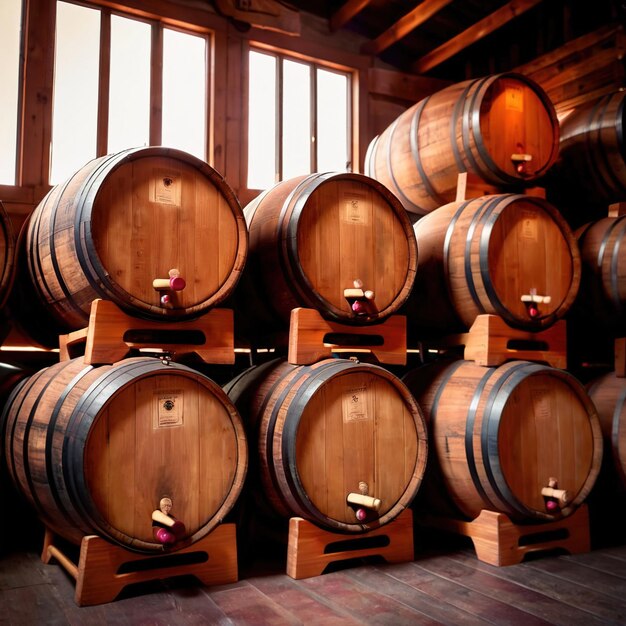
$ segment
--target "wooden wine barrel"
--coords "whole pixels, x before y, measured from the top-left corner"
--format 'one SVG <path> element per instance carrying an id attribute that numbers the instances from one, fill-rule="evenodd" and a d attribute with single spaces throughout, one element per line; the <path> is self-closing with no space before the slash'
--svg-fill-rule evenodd
<path id="1" fill-rule="evenodd" d="M 589 223 L 575 232 L 579 246 L 582 268 L 580 290 L 570 313 L 605 332 L 619 333 L 621 335 L 626 327 L 626 214 L 618 217 L 608 217 Z"/>
<path id="2" fill-rule="evenodd" d="M 249 427 L 251 449 L 256 448 L 262 498 L 278 514 L 284 517 L 299 516 L 334 532 L 357 533 L 370 530 L 391 521 L 411 503 L 422 481 L 427 458 L 427 439 L 424 420 L 418 406 L 402 382 L 394 375 L 378 366 L 341 359 L 327 359 L 310 366 L 296 366 L 282 360 L 275 360 L 244 372 L 224 387 Z M 347 500 L 350 493 L 359 494 L 363 491 L 381 501 L 378 511 L 366 507 L 364 519 L 357 519 L 358 506 L 351 506 Z"/>
<path id="3" fill-rule="evenodd" d="M 137 552 L 163 551 L 163 545 L 153 538 L 151 514 L 165 495 L 173 500 L 172 514 L 187 527 L 181 546 L 191 544 L 209 533 L 229 512 L 241 492 L 247 467 L 247 445 L 243 424 L 233 404 L 217 384 L 186 366 L 174 363 L 167 365 L 152 357 L 138 357 L 99 367 L 85 365 L 82 358 L 56 363 L 20 383 L 7 402 L 0 422 L 9 473 L 17 489 L 31 502 L 44 524 L 58 535 L 78 544 L 84 535 L 96 534 Z"/>
<path id="4" fill-rule="evenodd" d="M 11 220 L 2 202 L 0 202 L 0 308 L 4 306 L 10 293 L 15 276 L 16 267 L 15 263 L 16 247 L 16 240 Z"/>
<path id="5" fill-rule="evenodd" d="M 411 224 L 399 201 L 381 184 L 366 176 L 350 173 L 324 173 L 295 178 L 279 183 L 265 192 L 245 207 L 244 212 L 249 229 L 249 256 L 242 280 L 236 291 L 236 308 L 251 327 L 253 333 L 288 327 L 292 308 L 299 307 L 317 309 L 327 319 L 350 324 L 366 324 L 380 321 L 396 312 L 408 296 L 413 283 L 417 261 L 417 248 Z M 374 299 L 365 301 L 363 312 L 355 313 L 343 290 L 353 288 L 355 279 L 362 281 L 363 290 L 373 291 Z"/>
<path id="6" fill-rule="evenodd" d="M 526 361 L 511 361 L 497 368 L 486 368 L 469 361 L 445 361 L 412 370 L 403 379 L 422 408 L 429 426 L 434 467 L 449 503 L 460 513 L 470 519 L 476 518 L 483 509 L 506 513 L 513 521 L 552 520 L 569 514 L 584 501 L 594 484 L 602 462 L 602 436 L 595 408 L 581 383 L 565 371 Z M 558 487 L 571 493 L 569 504 L 554 512 L 547 508 L 542 491 L 552 477 L 558 481 Z"/>
<path id="7" fill-rule="evenodd" d="M 402 312 L 407 314 L 407 326 L 451 332 L 468 329 L 480 314 L 497 314 L 510 326 L 534 332 L 548 327 L 565 315 L 575 300 L 580 282 L 580 256 L 576 240 L 568 224 L 554 207 L 542 198 L 516 194 L 501 194 L 452 203 L 439 208 L 416 222 L 414 229 L 420 253 L 414 288 Z M 550 297 L 549 302 L 538 303 L 535 312 L 521 297 L 533 294 Z"/>
<path id="8" fill-rule="evenodd" d="M 596 101 L 583 105 L 576 109 L 561 122 L 559 159 L 551 175 L 551 185 L 564 186 L 571 196 L 582 201 L 609 204 L 615 202 L 626 201 L 626 140 L 624 132 L 626 125 L 626 92 L 620 91 L 605 96 Z"/>
<path id="9" fill-rule="evenodd" d="M 592 381 L 587 386 L 587 391 L 597 410 L 605 443 L 605 452 L 612 466 L 612 471 L 626 489 L 626 378 L 617 377 L 613 371 Z"/>
<path id="10" fill-rule="evenodd" d="M 558 157 L 559 125 L 553 105 L 541 87 L 529 78 L 517 73 L 502 73 L 451 85 L 420 101 L 402 114 L 370 144 L 364 171 L 385 185 L 398 196 L 407 211 L 417 215 L 423 215 L 455 199 L 458 173 L 471 172 L 487 183 L 505 191 L 530 184 L 546 173 Z"/>
<path id="11" fill-rule="evenodd" d="M 206 163 L 184 152 L 162 147 L 151 147 L 127 150 L 91 161 L 64 183 L 53 188 L 33 212 L 25 238 L 28 273 L 37 295 L 61 333 L 83 328 L 88 320 L 92 301 L 96 298 L 109 299 L 133 316 L 166 321 L 196 318 L 224 300 L 233 290 L 243 269 L 247 252 L 247 231 L 243 213 L 236 197 L 221 175 Z M 169 280 L 171 270 L 177 270 L 185 284 L 183 290 L 167 289 L 161 292 L 153 287 L 154 279 Z M 163 294 L 169 295 L 169 304 L 160 301 Z"/>

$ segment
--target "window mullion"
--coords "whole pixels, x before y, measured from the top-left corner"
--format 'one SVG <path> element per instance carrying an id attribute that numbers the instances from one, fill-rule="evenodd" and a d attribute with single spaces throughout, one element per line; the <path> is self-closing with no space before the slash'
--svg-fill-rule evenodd
<path id="1" fill-rule="evenodd" d="M 277 117 L 276 124 L 277 131 L 276 136 L 276 155 L 277 161 L 276 165 L 277 173 L 275 183 L 283 179 L 283 62 L 283 58 L 276 56 L 277 68 L 277 77 L 276 86 L 277 92 L 276 96 L 277 100 L 276 113 Z"/>
<path id="2" fill-rule="evenodd" d="M 98 105 L 96 145 L 96 156 L 101 156 L 107 154 L 108 150 L 109 103 L 110 77 L 111 30 L 111 15 L 109 11 L 101 10 L 100 33 L 99 81 L 98 90 Z"/>
<path id="3" fill-rule="evenodd" d="M 310 69 L 311 88 L 310 89 L 310 112 L 311 110 L 310 121 L 311 126 L 310 135 L 310 151 L 311 172 L 318 172 L 317 143 L 317 67 L 312 65 Z"/>
<path id="4" fill-rule="evenodd" d="M 150 145 L 155 146 L 161 145 L 162 141 L 162 109 L 163 101 L 162 97 L 163 79 L 163 28 L 161 24 L 153 24 L 152 30 L 151 65 L 150 96 Z"/>

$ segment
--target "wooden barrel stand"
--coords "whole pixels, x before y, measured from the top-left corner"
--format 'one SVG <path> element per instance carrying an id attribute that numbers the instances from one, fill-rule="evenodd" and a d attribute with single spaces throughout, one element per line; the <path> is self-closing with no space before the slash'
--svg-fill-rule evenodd
<path id="1" fill-rule="evenodd" d="M 78 606 L 87 606 L 101 604 L 113 601 L 125 587 L 132 584 L 166 579 L 186 575 L 193 575 L 204 585 L 219 585 L 238 581 L 235 523 L 221 524 L 199 541 L 175 552 L 156 555 L 141 555 L 110 543 L 96 535 L 87 535 L 81 540 L 79 561 L 76 565 L 55 543 L 55 535 L 46 529 L 41 559 L 45 565 L 55 560 L 76 580 L 75 601 Z"/>
<path id="2" fill-rule="evenodd" d="M 563 550 L 573 554 L 588 552 L 590 548 L 589 517 L 587 507 L 584 503 L 569 517 L 554 522 L 526 525 L 516 524 L 505 514 L 484 509 L 476 519 L 468 521 L 430 516 L 419 516 L 417 523 L 471 538 L 478 559 L 495 566 L 505 566 L 520 563 L 528 554 L 550 551 Z"/>
<path id="3" fill-rule="evenodd" d="M 325 529 L 299 516 L 289 517 L 286 574 L 295 579 L 299 579 L 322 575 L 329 565 L 343 561 L 381 557 L 392 563 L 412 561 L 414 557 L 413 528 L 413 516 L 410 508 L 405 508 L 397 517 L 388 523 L 357 534 L 348 534 Z M 402 316 L 395 316 L 374 327 L 357 327 L 324 320 L 315 309 L 297 308 L 292 311 L 289 332 L 289 362 L 296 365 L 310 364 L 330 356 L 332 351 L 349 352 L 354 349 L 350 337 L 371 337 L 373 333 L 378 339 L 370 344 L 359 342 L 359 349 L 355 352 L 370 352 L 379 363 L 402 364 L 406 362 L 406 319 Z M 329 341 L 329 333 L 333 335 L 335 341 Z"/>
<path id="4" fill-rule="evenodd" d="M 520 563 L 528 554 L 560 550 L 575 554 L 589 551 L 591 543 L 588 507 L 583 501 L 567 515 L 550 519 L 519 519 L 510 517 L 505 510 L 499 511 L 478 507 L 474 501 L 462 513 L 471 520 L 462 519 L 463 515 L 456 515 L 453 509 L 458 505 L 458 495 L 442 497 L 443 510 L 432 513 L 427 507 L 416 515 L 416 525 L 452 533 L 472 539 L 478 559 L 492 565 L 503 566 Z M 496 315 L 480 315 L 468 333 L 448 337 L 434 346 L 444 352 L 449 347 L 461 347 L 465 350 L 460 363 L 471 361 L 484 368 L 501 366 L 512 359 L 545 363 L 558 370 L 564 370 L 567 362 L 565 329 L 565 321 L 560 321 L 545 331 L 534 333 L 512 329 Z M 491 475 L 492 467 L 484 468 L 482 460 L 475 462 L 474 470 L 484 478 L 483 474 Z M 420 393 L 424 393 L 424 389 L 416 388 L 404 378 L 421 406 Z M 439 393 L 429 390 L 425 395 L 434 396 L 433 405 L 440 402 Z M 490 492 L 489 500 L 494 503 L 498 500 Z M 536 346 L 529 349 L 524 346 L 525 341 Z M 429 420 L 433 425 L 437 420 L 433 414 Z M 461 433 L 469 427 L 458 426 Z M 483 482 L 481 489 L 490 490 Z M 449 509 L 453 499 L 456 505 Z M 517 488 L 510 487 L 514 493 Z"/>
<path id="5" fill-rule="evenodd" d="M 167 579 L 185 575 L 193 575 L 204 585 L 227 584 L 238 580 L 238 568 L 236 524 L 219 522 L 210 532 L 194 542 L 188 539 L 176 543 L 174 548 L 164 545 L 161 552 L 139 553 L 95 535 L 85 535 L 80 542 L 79 561 L 75 562 L 53 530 L 46 525 L 41 561 L 46 564 L 56 561 L 75 579 L 75 602 L 80 607 L 112 602 L 127 585 Z M 215 308 L 198 320 L 167 323 L 143 320 L 125 314 L 111 301 L 97 299 L 93 301 L 88 327 L 60 337 L 60 361 L 67 361 L 81 353 L 86 364 L 110 364 L 124 359 L 131 348 L 164 349 L 178 355 L 194 353 L 207 363 L 234 363 L 234 339 L 232 310 Z M 201 338 L 187 341 L 183 338 L 197 336 Z M 163 338 L 164 331 L 170 334 L 171 339 Z"/>

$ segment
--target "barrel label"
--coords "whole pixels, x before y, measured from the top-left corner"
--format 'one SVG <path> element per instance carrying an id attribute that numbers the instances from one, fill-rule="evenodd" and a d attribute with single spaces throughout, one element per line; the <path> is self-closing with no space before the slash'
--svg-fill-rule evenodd
<path id="1" fill-rule="evenodd" d="M 167 392 L 162 391 L 155 393 L 157 402 L 157 409 L 154 424 L 154 428 L 165 428 L 179 426 L 183 425 L 183 394 L 179 391 L 169 391 Z"/>
<path id="2" fill-rule="evenodd" d="M 150 188 L 150 201 L 156 203 L 174 205 L 172 206 L 181 207 L 181 190 L 182 186 L 181 182 L 182 178 L 181 172 L 161 169 L 155 169 L 153 172 L 152 181 Z"/>
<path id="3" fill-rule="evenodd" d="M 343 422 L 351 422 L 368 419 L 367 408 L 367 387 L 360 387 L 358 388 L 351 389 L 344 393 L 343 400 Z"/>
<path id="4" fill-rule="evenodd" d="M 512 111 L 523 112 L 524 108 L 524 90 L 520 87 L 516 87 L 508 85 L 505 92 L 505 109 Z"/>
<path id="5" fill-rule="evenodd" d="M 366 199 L 365 197 L 354 194 L 345 194 L 343 200 L 344 209 L 342 218 L 344 222 L 357 225 L 368 225 L 368 213 Z"/>
<path id="6" fill-rule="evenodd" d="M 537 213 L 530 211 L 522 211 L 521 237 L 534 241 L 538 241 L 538 224 Z"/>

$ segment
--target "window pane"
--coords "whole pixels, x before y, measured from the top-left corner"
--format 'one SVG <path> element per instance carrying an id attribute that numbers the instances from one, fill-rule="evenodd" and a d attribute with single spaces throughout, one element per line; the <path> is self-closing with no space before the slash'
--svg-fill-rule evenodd
<path id="1" fill-rule="evenodd" d="M 276 181 L 277 162 L 276 147 L 276 74 L 277 60 L 275 56 L 252 51 L 249 55 L 248 147 L 248 180 L 247 185 L 249 189 L 266 189 L 272 186 Z"/>
<path id="2" fill-rule="evenodd" d="M 317 69 L 317 146 L 318 172 L 350 170 L 346 164 L 350 161 L 348 139 L 348 130 L 350 121 L 348 117 L 348 76 L 321 69 Z"/>
<path id="3" fill-rule="evenodd" d="M 128 19 L 113 15 L 111 21 L 111 40 L 108 151 L 112 153 L 128 148 L 149 145 L 149 140 L 151 26 L 136 20 Z"/>
<path id="4" fill-rule="evenodd" d="M 1 0 L 0 5 L 0 83 L 1 87 L 0 92 L 0 184 L 15 184 L 16 160 L 17 125 L 19 84 L 19 73 L 22 0 Z"/>
<path id="5" fill-rule="evenodd" d="M 55 184 L 66 179 L 96 155 L 97 102 L 98 96 L 99 68 L 100 11 L 59 1 L 57 7 L 52 142 L 51 184 Z"/>
<path id="6" fill-rule="evenodd" d="M 299 175 L 311 173 L 311 91 L 310 78 L 311 66 L 302 63 L 285 60 L 283 64 L 283 164 L 282 179 L 286 180 Z"/>
<path id="7" fill-rule="evenodd" d="M 205 38 L 164 28 L 162 145 L 177 148 L 206 160 L 206 151 L 207 116 L 206 109 L 207 87 L 207 47 Z"/>

